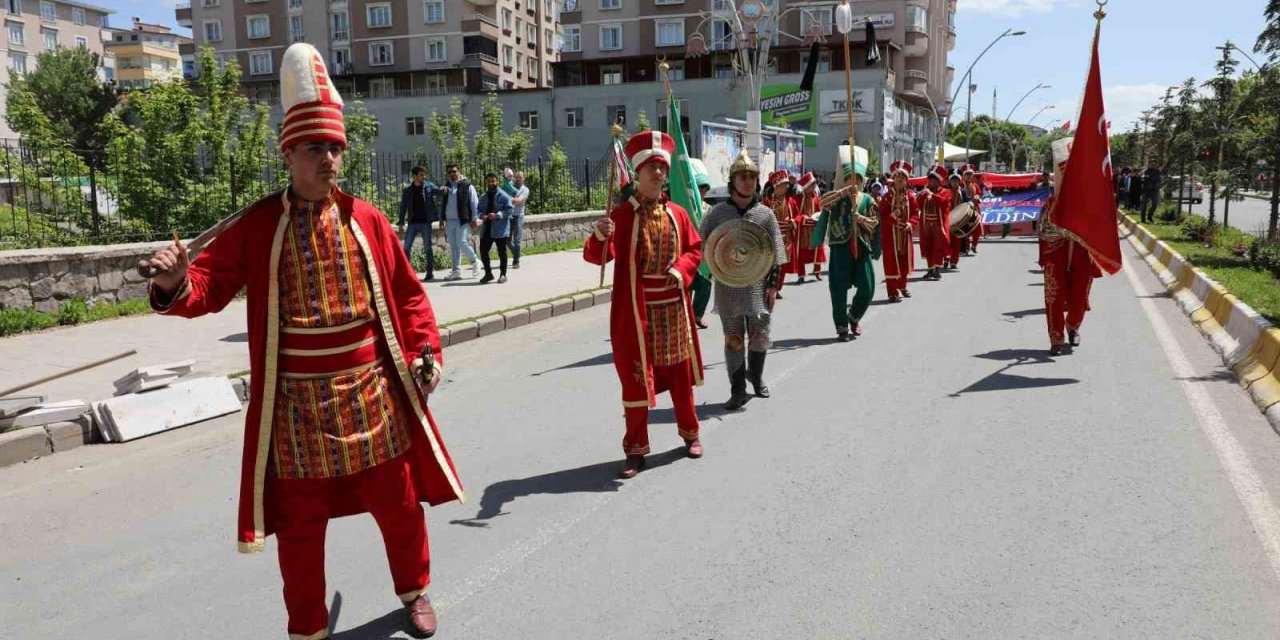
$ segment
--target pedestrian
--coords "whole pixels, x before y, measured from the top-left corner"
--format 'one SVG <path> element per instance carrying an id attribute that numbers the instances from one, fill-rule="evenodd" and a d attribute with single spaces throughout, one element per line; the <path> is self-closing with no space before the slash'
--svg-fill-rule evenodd
<path id="1" fill-rule="evenodd" d="M 1050 345 L 1049 355 L 1054 356 L 1071 353 L 1080 343 L 1080 329 L 1089 308 L 1089 299 L 1093 279 L 1101 277 L 1102 271 L 1093 260 L 1089 251 L 1064 233 L 1052 220 L 1057 192 L 1047 200 L 1040 217 L 1039 240 L 1039 264 L 1043 270 L 1045 307 Z"/>
<path id="2" fill-rule="evenodd" d="M 1143 199 L 1140 214 L 1142 223 L 1154 223 L 1154 217 L 1159 203 L 1160 195 L 1159 191 L 1162 173 L 1159 163 L 1153 159 L 1143 174 Z"/>
<path id="3" fill-rule="evenodd" d="M 856 162 L 849 157 L 849 145 L 841 145 L 838 149 L 838 162 L 846 180 L 844 187 L 823 197 L 822 212 L 813 233 L 814 245 L 826 240 L 830 246 L 830 261 L 828 282 L 833 320 L 839 342 L 853 341 L 863 333 L 860 321 L 868 309 L 874 294 L 875 279 L 874 263 L 880 256 L 880 245 L 874 199 L 868 194 L 860 191 L 866 168 L 865 158 L 859 158 Z M 850 288 L 857 288 L 851 305 L 848 296 Z"/>
<path id="4" fill-rule="evenodd" d="M 889 302 L 896 303 L 911 296 L 908 288 L 908 279 L 914 270 L 913 221 L 919 217 L 919 204 L 915 195 L 907 188 L 913 168 L 909 162 L 898 160 L 892 163 L 893 178 L 887 180 L 891 190 L 879 200 L 881 245 L 886 286 Z"/>
<path id="5" fill-rule="evenodd" d="M 1140 210 L 1144 182 L 1141 171 L 1133 170 L 1130 175 L 1131 185 L 1125 206 L 1132 210 Z"/>
<path id="6" fill-rule="evenodd" d="M 440 337 L 432 306 L 386 216 L 371 204 L 342 192 L 337 186 L 347 142 L 340 98 L 326 72 L 323 57 L 309 44 L 295 43 L 283 54 L 280 93 L 284 115 L 280 146 L 290 177 L 289 187 L 261 199 L 191 262 L 180 242 L 161 250 L 141 266 L 161 272 L 149 281 L 150 306 L 161 314 L 192 318 L 223 309 L 242 289 L 247 292 L 251 390 L 245 425 L 239 493 L 238 547 L 244 553 L 265 551 L 267 535 L 275 533 L 290 638 L 327 639 L 329 623 L 324 556 L 328 520 L 368 511 L 381 530 L 394 587 L 413 632 L 423 638 L 436 632 L 436 614 L 426 594 L 430 578 L 430 558 L 422 501 L 435 505 L 462 499 L 462 487 L 425 401 L 443 375 Z"/>
<path id="7" fill-rule="evenodd" d="M 820 199 L 817 193 L 817 182 L 812 172 L 807 172 L 795 180 L 799 193 L 792 198 L 792 214 L 797 236 L 792 261 L 789 265 L 789 272 L 800 276 L 798 283 L 804 283 L 806 274 L 810 272 L 815 280 L 821 280 L 821 265 L 827 261 L 826 249 L 822 244 L 812 245 L 814 228 L 821 210 Z"/>
<path id="8" fill-rule="evenodd" d="M 526 205 L 530 196 L 530 191 L 525 182 L 525 175 L 523 171 L 514 172 L 513 191 L 509 193 L 513 208 L 510 226 L 510 244 L 513 260 L 511 265 L 513 269 L 519 269 L 522 252 L 522 240 L 525 217 Z"/>
<path id="9" fill-rule="evenodd" d="M 1116 190 L 1116 194 L 1117 204 L 1123 207 L 1128 205 L 1130 191 L 1132 187 L 1132 182 L 1131 169 L 1127 166 L 1122 168 L 1121 172 L 1117 179 Z"/>
<path id="10" fill-rule="evenodd" d="M 471 278 L 478 278 L 480 267 L 477 254 L 471 242 L 471 231 L 476 225 L 475 213 L 478 206 L 478 195 L 468 179 L 461 175 L 458 165 L 451 163 L 446 165 L 447 182 L 441 189 L 444 199 L 444 221 L 447 239 L 449 244 L 452 269 L 446 280 L 459 280 L 461 276 L 461 259 L 464 252 L 471 261 Z"/>
<path id="11" fill-rule="evenodd" d="M 766 235 L 772 239 L 771 246 L 764 248 L 775 257 L 773 268 L 760 281 L 744 287 L 732 287 L 719 280 L 714 283 L 715 309 L 721 318 L 725 342 L 725 365 L 731 384 L 731 397 L 723 407 L 730 412 L 740 409 L 753 397 L 746 392 L 747 381 L 751 381 L 755 397 L 767 398 L 771 395 L 762 375 L 770 343 L 770 328 L 780 271 L 789 261 L 779 226 L 773 211 L 758 201 L 757 194 L 759 169 L 743 149 L 728 169 L 729 200 L 714 207 L 703 219 L 699 232 L 702 237 L 709 237 L 721 225 L 730 221 L 745 220 L 764 228 Z"/>
<path id="12" fill-rule="evenodd" d="M 486 190 L 484 195 L 479 198 L 478 219 L 481 223 L 480 248 L 480 256 L 485 274 L 479 283 L 488 284 L 494 280 L 491 264 L 491 249 L 497 244 L 500 263 L 500 274 L 497 280 L 499 284 L 507 282 L 508 244 L 513 207 L 510 197 L 499 188 L 498 178 L 496 174 L 490 172 L 486 177 Z"/>
<path id="13" fill-rule="evenodd" d="M 439 191 L 435 184 L 426 180 L 427 171 L 424 167 L 416 166 L 411 170 L 412 182 L 402 191 L 397 224 L 398 231 L 403 235 L 403 246 L 406 256 L 411 256 L 415 239 L 421 236 L 427 256 L 425 281 L 434 281 L 434 247 L 432 226 L 439 218 L 437 203 Z M 406 213 L 408 217 L 408 224 L 406 228 Z"/>
<path id="14" fill-rule="evenodd" d="M 948 173 L 944 167 L 936 165 L 929 171 L 927 185 L 918 198 L 922 214 L 920 247 L 922 256 L 927 265 L 926 280 L 940 280 L 942 276 L 942 268 L 951 266 L 947 261 L 950 243 L 949 216 L 952 204 L 952 192 L 943 185 Z"/>
<path id="15" fill-rule="evenodd" d="M 986 232 L 981 220 L 982 213 L 981 208 L 981 201 L 987 190 L 981 176 L 973 165 L 967 164 L 962 166 L 964 187 L 968 192 L 974 205 L 976 213 L 979 217 L 979 223 L 972 233 L 965 239 L 963 254 L 977 256 L 980 239 L 984 237 Z"/>
<path id="16" fill-rule="evenodd" d="M 712 283 L 708 275 L 703 275 L 701 266 L 692 284 L 693 294 L 693 307 L 695 315 L 696 326 L 700 329 L 707 329 L 708 325 L 704 321 L 704 315 L 711 299 Z M 707 199 L 710 189 L 709 177 L 704 173 L 699 172 L 694 175 L 694 179 L 699 191 L 701 206 L 699 220 L 705 217 L 712 207 Z"/>
<path id="17" fill-rule="evenodd" d="M 584 247 L 584 259 L 594 265 L 615 261 L 610 326 L 614 363 L 621 385 L 626 428 L 622 444 L 625 458 L 620 478 L 632 478 L 645 467 L 645 456 L 650 452 L 648 425 L 649 410 L 656 405 L 656 393 L 670 392 L 677 428 L 689 458 L 702 458 L 703 452 L 693 387 L 703 385 L 703 365 L 689 290 L 701 260 L 701 238 L 684 208 L 663 198 L 662 188 L 667 179 L 675 143 L 668 134 L 644 130 L 632 136 L 623 148 L 635 171 L 633 196 L 610 210 L 608 216 L 598 220 Z"/>

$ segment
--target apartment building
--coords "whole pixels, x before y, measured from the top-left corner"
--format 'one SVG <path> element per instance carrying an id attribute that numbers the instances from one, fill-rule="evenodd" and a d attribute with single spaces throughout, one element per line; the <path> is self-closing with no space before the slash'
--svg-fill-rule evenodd
<path id="1" fill-rule="evenodd" d="M 335 83 L 343 93 L 372 98 L 414 97 L 498 90 L 536 89 L 549 86 L 553 65 L 557 60 L 558 0 L 199 0 L 176 7 L 177 23 L 193 29 L 193 50 L 208 44 L 220 61 L 236 60 L 243 71 L 243 84 L 251 98 L 273 101 L 278 90 L 278 67 L 286 47 L 303 40 L 315 46 L 326 58 Z"/>
<path id="2" fill-rule="evenodd" d="M 107 29 L 108 40 L 104 44 L 105 50 L 113 59 L 115 80 L 119 89 L 124 90 L 149 87 L 153 84 L 183 77 L 180 47 L 191 43 L 191 39 L 171 32 L 168 26 L 143 23 L 135 16 L 132 29 Z"/>
<path id="3" fill-rule="evenodd" d="M 61 47 L 83 47 L 104 57 L 101 76 L 104 81 L 113 80 L 113 65 L 105 54 L 104 42 L 112 10 L 83 3 L 63 0 L 1 0 L 5 27 L 0 36 L 0 46 L 3 50 L 6 67 L 22 75 L 35 69 L 39 53 Z M 13 138 L 17 135 L 0 118 L 0 138 Z M 0 105 L 7 99 L 7 89 L 0 82 Z"/>

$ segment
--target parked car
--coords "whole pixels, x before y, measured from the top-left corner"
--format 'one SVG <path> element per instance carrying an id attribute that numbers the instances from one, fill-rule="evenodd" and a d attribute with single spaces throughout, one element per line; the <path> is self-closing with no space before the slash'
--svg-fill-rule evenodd
<path id="1" fill-rule="evenodd" d="M 1183 176 L 1172 176 L 1165 189 L 1165 197 L 1173 200 L 1177 202 L 1182 202 L 1189 199 L 1193 204 L 1200 204 L 1203 202 L 1205 187 L 1203 183 L 1199 181 L 1192 183 L 1189 177 Z M 1174 185 L 1178 185 L 1176 194 Z"/>

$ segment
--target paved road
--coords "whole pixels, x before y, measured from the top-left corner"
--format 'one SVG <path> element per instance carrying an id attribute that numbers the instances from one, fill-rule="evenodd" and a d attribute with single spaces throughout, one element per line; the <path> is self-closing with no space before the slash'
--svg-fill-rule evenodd
<path id="1" fill-rule="evenodd" d="M 1228 224 L 1232 227 L 1253 235 L 1265 235 L 1270 215 L 1270 201 L 1246 196 L 1242 201 L 1231 201 L 1228 216 Z M 1192 206 L 1193 213 L 1204 216 L 1208 216 L 1209 206 L 1207 200 L 1201 204 Z M 1223 218 L 1224 204 L 1221 200 L 1216 203 L 1216 218 L 1220 223 Z"/>
<path id="2" fill-rule="evenodd" d="M 916 282 L 909 303 L 873 306 L 863 340 L 833 345 L 824 284 L 790 287 L 780 310 L 768 373 L 775 395 L 731 416 L 716 409 L 728 394 L 716 327 L 703 333 L 711 371 L 701 390 L 707 458 L 681 459 L 669 404 L 655 412 L 653 465 L 631 482 L 616 481 L 621 433 L 618 388 L 610 362 L 605 309 L 595 309 L 448 350 L 451 377 L 432 402 L 470 492 L 470 502 L 430 510 L 436 600 L 442 616 L 441 638 L 666 638 L 1274 638 L 1280 626 L 1275 503 L 1280 493 L 1280 441 L 1139 262 L 1136 291 L 1126 275 L 1098 281 L 1083 346 L 1072 356 L 1048 360 L 1033 243 L 992 241 L 941 283 Z M 16 638 L 283 638 L 279 580 L 273 555 L 237 556 L 232 543 L 238 420 L 225 419 L 124 445 L 89 447 L 0 471 L 0 635 Z M 375 526 L 364 516 L 332 522 L 327 562 L 337 635 L 346 640 L 403 637 Z"/>

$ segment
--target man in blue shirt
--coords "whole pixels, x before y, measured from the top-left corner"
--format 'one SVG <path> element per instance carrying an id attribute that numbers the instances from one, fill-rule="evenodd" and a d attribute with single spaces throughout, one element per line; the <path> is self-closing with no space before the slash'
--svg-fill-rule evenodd
<path id="1" fill-rule="evenodd" d="M 499 187 L 497 174 L 490 173 L 486 177 L 486 190 L 484 195 L 479 198 L 478 219 L 482 224 L 480 252 L 485 274 L 480 283 L 485 285 L 494 280 L 490 259 L 490 250 L 497 244 L 500 261 L 500 274 L 497 280 L 500 284 L 507 281 L 508 242 L 510 234 L 509 226 L 513 209 L 510 198 Z"/>
<path id="2" fill-rule="evenodd" d="M 479 262 L 475 251 L 470 242 L 470 232 L 476 222 L 475 213 L 478 207 L 478 197 L 475 190 L 466 178 L 461 175 L 457 164 L 446 164 L 447 183 L 441 190 L 444 196 L 444 226 L 450 249 L 452 269 L 446 280 L 461 280 L 461 257 L 464 250 L 472 262 L 472 278 L 479 277 Z"/>
<path id="3" fill-rule="evenodd" d="M 523 228 L 524 224 L 525 206 L 530 195 L 530 190 L 525 184 L 525 173 L 517 171 L 514 175 L 514 180 L 508 193 L 511 197 L 513 211 L 510 223 L 510 243 L 513 259 L 512 268 L 516 269 L 520 268 L 521 246 Z"/>
<path id="4" fill-rule="evenodd" d="M 403 190 L 399 208 L 399 215 L 397 223 L 398 230 L 403 234 L 403 245 L 406 256 L 411 256 L 412 248 L 416 238 L 421 236 L 427 255 L 426 276 L 424 281 L 434 281 L 434 251 L 431 224 L 439 219 L 439 215 L 436 200 L 439 191 L 436 185 L 426 180 L 426 169 L 420 166 L 414 166 L 411 172 L 413 182 Z M 406 214 L 408 214 L 408 222 L 407 231 L 405 224 Z"/>

